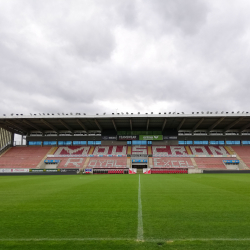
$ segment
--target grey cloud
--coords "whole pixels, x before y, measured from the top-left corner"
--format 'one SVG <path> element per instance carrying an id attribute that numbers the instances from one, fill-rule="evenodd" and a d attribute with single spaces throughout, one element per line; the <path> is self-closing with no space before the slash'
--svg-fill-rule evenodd
<path id="1" fill-rule="evenodd" d="M 25 113 L 52 112 L 84 112 L 89 113 L 114 112 L 117 107 L 121 111 L 172 111 L 176 109 L 187 112 L 243 109 L 248 110 L 249 82 L 249 50 L 250 28 L 248 20 L 249 10 L 247 2 L 239 1 L 236 6 L 222 0 L 204 1 L 179 0 L 157 1 L 128 0 L 124 1 L 107 0 L 85 1 L 0 1 L 0 96 L 1 100 L 0 113 L 15 112 Z"/>

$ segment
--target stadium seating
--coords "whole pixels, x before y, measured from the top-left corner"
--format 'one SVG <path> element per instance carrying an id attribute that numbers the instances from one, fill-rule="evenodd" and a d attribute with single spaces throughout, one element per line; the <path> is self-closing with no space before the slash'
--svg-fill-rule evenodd
<path id="1" fill-rule="evenodd" d="M 151 172 L 153 174 L 186 174 L 188 173 L 188 169 L 173 169 L 163 168 L 159 169 L 155 168 L 156 169 L 152 169 Z"/>
<path id="2" fill-rule="evenodd" d="M 132 146 L 132 154 L 141 155 L 147 155 L 148 153 L 148 147 L 143 145 L 139 145 L 141 146 Z"/>
<path id="3" fill-rule="evenodd" d="M 101 168 L 123 168 L 127 167 L 127 157 L 91 157 L 88 164 L 88 167 L 91 167 L 96 168 L 94 167 Z"/>
<path id="4" fill-rule="evenodd" d="M 95 148 L 93 154 L 94 155 L 126 155 L 127 153 L 127 146 L 95 146 Z"/>
<path id="5" fill-rule="evenodd" d="M 128 171 L 128 169 L 102 169 L 96 168 L 95 170 L 94 168 L 93 174 L 126 174 L 130 173 Z"/>
<path id="6" fill-rule="evenodd" d="M 215 169 L 221 170 L 225 170 L 226 168 L 227 167 L 223 164 L 223 160 L 227 160 L 230 158 L 216 158 L 210 157 L 206 158 L 200 157 L 202 158 L 196 157 L 195 160 L 197 164 L 197 167 L 201 169 L 210 169 L 217 170 Z M 231 157 L 230 159 L 232 159 Z"/>
<path id="7" fill-rule="evenodd" d="M 188 155 L 188 153 L 185 147 L 186 146 L 152 146 L 152 154 L 155 155 L 171 155 L 176 156 L 174 155 L 178 156 L 183 155 Z"/>
<path id="8" fill-rule="evenodd" d="M 83 158 L 78 158 L 74 157 L 76 158 L 64 157 L 55 157 L 57 158 L 53 157 L 55 158 L 48 158 L 45 160 L 60 160 L 60 162 L 57 168 L 63 169 L 70 168 L 82 168 L 86 160 L 86 158 L 82 157 Z"/>
<path id="9" fill-rule="evenodd" d="M 61 147 L 58 147 L 58 148 L 54 154 L 55 155 L 59 155 L 57 156 L 62 155 L 86 155 L 88 154 L 91 147 L 89 146 L 65 146 Z"/>
<path id="10" fill-rule="evenodd" d="M 193 167 L 193 164 L 190 158 L 191 157 L 152 157 L 153 165 L 154 168 L 165 167 L 170 167 L 174 168 L 179 167 L 185 168 L 183 167 Z"/>
<path id="11" fill-rule="evenodd" d="M 13 147 L 0 157 L 0 168 L 36 168 L 40 161 L 44 158 L 51 148 L 52 147 L 40 147 L 34 146 L 36 147 Z"/>
<path id="12" fill-rule="evenodd" d="M 250 168 L 250 146 L 232 146 L 230 147 L 234 150 L 247 166 L 248 167 Z"/>
<path id="13" fill-rule="evenodd" d="M 127 146 L 95 146 L 93 152 L 90 152 L 91 146 L 64 146 L 62 147 L 58 147 L 58 148 L 54 155 L 59 155 L 57 156 L 64 155 L 87 155 L 91 154 L 96 155 L 126 155 L 127 151 Z"/>
<path id="14" fill-rule="evenodd" d="M 230 154 L 226 149 L 224 146 L 189 146 L 193 155 L 225 155 L 230 155 Z"/>

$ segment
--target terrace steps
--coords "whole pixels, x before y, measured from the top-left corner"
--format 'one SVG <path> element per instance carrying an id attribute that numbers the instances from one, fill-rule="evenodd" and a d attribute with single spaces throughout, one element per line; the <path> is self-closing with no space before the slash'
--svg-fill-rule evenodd
<path id="1" fill-rule="evenodd" d="M 53 147 L 50 149 L 49 150 L 43 158 L 39 163 L 36 168 L 42 169 L 40 168 L 46 168 L 46 163 L 45 165 L 44 160 L 46 160 L 47 156 L 53 154 L 54 154 L 58 147 Z"/>
<path id="2" fill-rule="evenodd" d="M 197 163 L 196 162 L 194 158 L 190 158 L 194 167 L 194 168 L 198 169 Z M 192 153 L 189 147 L 187 146 L 185 146 L 186 150 L 190 156 L 191 154 L 192 156 Z"/>
<path id="3" fill-rule="evenodd" d="M 249 170 L 249 168 L 242 159 L 231 146 L 226 146 L 227 150 L 231 153 L 233 154 L 231 155 L 236 155 L 236 157 L 240 162 L 239 166 L 238 164 L 240 170 Z"/>
<path id="4" fill-rule="evenodd" d="M 0 157 L 1 157 L 8 152 L 11 148 L 10 146 L 7 150 L 5 150 L 1 155 L 0 153 Z"/>

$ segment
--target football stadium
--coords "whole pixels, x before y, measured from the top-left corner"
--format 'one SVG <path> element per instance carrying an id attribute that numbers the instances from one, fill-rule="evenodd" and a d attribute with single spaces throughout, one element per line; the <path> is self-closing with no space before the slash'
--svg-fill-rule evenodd
<path id="1" fill-rule="evenodd" d="M 250 241 L 249 233 L 250 229 L 250 114 L 246 112 L 193 112 L 189 114 L 172 112 L 154 113 L 127 113 L 118 113 L 89 115 L 85 113 L 42 113 L 26 115 L 22 114 L 3 114 L 0 118 L 0 166 L 1 224 L 0 249 L 6 249 L 184 249 L 249 249 Z M 15 135 L 19 135 L 21 143 L 14 142 Z"/>

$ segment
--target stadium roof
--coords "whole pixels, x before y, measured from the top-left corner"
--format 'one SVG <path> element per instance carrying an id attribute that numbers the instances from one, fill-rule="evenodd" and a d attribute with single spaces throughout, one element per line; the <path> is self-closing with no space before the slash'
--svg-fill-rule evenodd
<path id="1" fill-rule="evenodd" d="M 53 132 L 60 133 L 102 133 L 105 131 L 148 131 L 168 131 L 189 132 L 193 133 L 198 131 L 210 133 L 215 131 L 224 133 L 232 131 L 240 133 L 250 128 L 250 114 L 246 113 L 213 113 L 209 112 L 205 114 L 200 112 L 190 114 L 179 113 L 139 114 L 123 114 L 119 113 L 115 114 L 103 114 L 89 115 L 78 113 L 67 113 L 57 114 L 53 113 L 47 114 L 32 114 L 28 115 L 16 114 L 6 115 L 0 116 L 0 127 L 17 134 L 28 135 L 32 133 L 42 133 L 44 134 Z"/>

